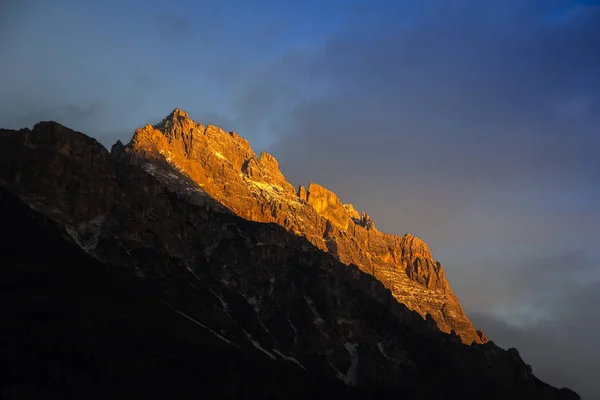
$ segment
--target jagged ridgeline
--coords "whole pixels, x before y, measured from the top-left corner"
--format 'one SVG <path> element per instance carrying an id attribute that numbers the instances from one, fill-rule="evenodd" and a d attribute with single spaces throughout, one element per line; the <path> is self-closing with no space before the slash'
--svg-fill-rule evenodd
<path id="1" fill-rule="evenodd" d="M 295 233 L 306 238 L 316 247 L 329 252 L 345 264 L 354 264 L 383 283 L 398 301 L 423 316 L 430 314 L 442 331 L 449 333 L 453 330 L 467 344 L 485 342 L 485 333 L 476 331 L 447 282 L 442 265 L 433 259 L 428 246 L 420 239 L 409 234 L 400 237 L 378 231 L 372 219 L 365 213 L 360 213 L 350 204 L 343 204 L 336 194 L 317 184 L 311 183 L 306 190 L 302 185 L 297 192 L 280 171 L 277 160 L 270 154 L 263 152 L 259 158 L 251 148 L 247 140 L 233 132 L 226 132 L 215 126 L 205 126 L 195 122 L 182 110 L 177 109 L 155 126 L 148 125 L 136 131 L 130 143 L 124 147 L 119 144 L 113 147 L 113 153 L 119 153 L 150 171 L 156 162 L 169 164 L 191 178 L 208 194 L 239 216 L 258 222 L 274 222 Z"/>
<path id="2" fill-rule="evenodd" d="M 426 244 L 412 235 L 399 237 L 379 232 L 371 218 L 339 200 L 335 194 L 314 183 L 296 191 L 280 172 L 276 159 L 265 153 L 257 157 L 244 138 L 212 126 L 205 127 L 192 121 L 182 110 L 176 110 L 157 125 L 138 129 L 129 144 L 115 143 L 110 153 L 94 139 L 53 122 L 40 122 L 31 130 L 0 130 L 0 234 L 4 248 L 0 261 L 0 303 L 3 307 L 1 349 L 10 371 L 0 388 L 1 398 L 135 398 L 139 396 L 185 398 L 244 398 L 578 399 L 569 389 L 557 389 L 539 381 L 514 349 L 504 351 L 475 331 L 445 279 L 441 264 L 434 260 Z"/>

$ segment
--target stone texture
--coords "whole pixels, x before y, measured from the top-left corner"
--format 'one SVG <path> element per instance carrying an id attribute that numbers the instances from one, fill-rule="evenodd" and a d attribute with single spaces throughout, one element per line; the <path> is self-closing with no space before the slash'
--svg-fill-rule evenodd
<path id="1" fill-rule="evenodd" d="M 1 272 L 3 324 L 10 339 L 0 341 L 14 371 L 6 397 L 65 397 L 76 392 L 81 398 L 130 398 L 138 390 L 161 397 L 174 390 L 176 397 L 257 397 L 334 398 L 340 397 L 430 399 L 457 398 L 532 399 L 578 399 L 577 395 L 566 389 L 557 390 L 537 380 L 515 350 L 505 351 L 490 343 L 465 346 L 457 335 L 441 333 L 431 314 L 424 318 L 397 301 L 388 288 L 372 276 L 315 247 L 304 235 L 296 235 L 280 225 L 243 220 L 203 190 L 196 181 L 164 159 L 142 157 L 140 153 L 118 147 L 112 156 L 96 141 L 54 123 L 37 124 L 32 131 L 0 131 L 0 239 L 8 246 L 3 255 Z M 412 236 L 398 237 L 398 256 L 416 260 L 411 270 L 421 287 L 441 288 L 440 265 L 429 264 L 427 245 Z M 313 212 L 317 221 L 323 221 L 322 241 L 343 243 L 335 224 Z M 198 139 L 189 136 L 188 145 L 174 146 L 170 156 L 198 151 Z M 256 197 L 297 196 L 284 190 L 274 192 L 259 186 Z M 172 125 L 189 133 L 179 115 Z M 242 171 L 241 183 L 253 187 Z M 233 135 L 214 131 L 237 142 Z M 229 155 L 242 168 L 244 162 Z M 361 228 L 367 236 L 374 231 Z"/>
<path id="2" fill-rule="evenodd" d="M 302 201 L 307 202 L 308 194 L 307 196 L 306 188 L 302 185 L 300 185 L 298 191 L 298 196 L 301 200 Z"/>
<path id="3" fill-rule="evenodd" d="M 391 290 L 397 300 L 423 316 L 430 314 L 443 332 L 449 333 L 454 330 L 465 344 L 482 343 L 482 337 L 478 335 L 446 280 L 442 265 L 434 260 L 426 244 L 410 234 L 401 237 L 378 231 L 372 219 L 365 213 L 360 213 L 350 204 L 343 204 L 335 193 L 316 183 L 310 183 L 307 190 L 301 185 L 297 193 L 280 171 L 276 158 L 264 152 L 258 159 L 247 141 L 235 133 L 228 133 L 212 125 L 206 128 L 190 119 L 184 111 L 177 109 L 154 127 L 149 125 L 136 131 L 131 141 L 126 147 L 128 161 L 139 164 L 151 159 L 169 165 L 186 174 L 215 199 L 239 216 L 258 222 L 274 222 L 295 233 L 308 239 L 314 246 L 332 253 L 343 263 L 356 265 L 363 271 L 373 275 Z"/>
<path id="4" fill-rule="evenodd" d="M 476 331 L 482 342 L 485 343 L 489 341 L 489 340 L 486 334 L 482 329 L 479 329 Z"/>

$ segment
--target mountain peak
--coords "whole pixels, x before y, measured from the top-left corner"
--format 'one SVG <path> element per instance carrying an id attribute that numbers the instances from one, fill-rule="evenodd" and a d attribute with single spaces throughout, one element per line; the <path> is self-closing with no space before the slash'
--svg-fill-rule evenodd
<path id="1" fill-rule="evenodd" d="M 183 110 L 178 108 L 176 108 L 165 118 L 168 119 L 173 120 L 190 119 L 189 115 Z"/>
<path id="2" fill-rule="evenodd" d="M 455 331 L 466 344 L 481 343 L 482 339 L 462 309 L 445 278 L 441 264 L 434 260 L 426 243 L 410 234 L 400 237 L 378 231 L 370 216 L 341 201 L 337 194 L 321 185 L 311 182 L 305 190 L 303 186 L 298 193 L 281 172 L 276 158 L 263 151 L 259 158 L 244 138 L 211 125 L 205 127 L 195 122 L 182 110 L 176 109 L 156 126 L 147 126 L 138 130 L 127 148 L 139 162 L 161 160 L 175 167 L 199 185 L 206 193 L 239 216 L 253 221 L 276 223 L 305 238 L 319 249 L 330 253 L 344 264 L 352 264 L 379 279 L 395 298 L 423 316 L 430 313 L 443 332 Z"/>
<path id="3" fill-rule="evenodd" d="M 158 123 L 154 125 L 148 124 L 142 128 L 137 129 L 131 141 L 126 147 L 130 149 L 136 149 L 137 153 L 141 151 L 147 155 L 154 153 L 165 154 L 169 152 L 170 147 L 174 146 L 180 149 L 186 157 L 189 157 L 194 148 L 195 136 L 205 134 L 205 128 L 201 125 L 193 121 L 186 112 L 176 107 L 172 112 Z"/>
<path id="4" fill-rule="evenodd" d="M 191 129 L 196 127 L 196 123 L 192 120 L 186 112 L 176 107 L 168 116 L 164 118 L 157 124 L 152 127 L 159 130 L 166 135 L 173 134 L 180 134 L 184 131 L 188 131 Z"/>

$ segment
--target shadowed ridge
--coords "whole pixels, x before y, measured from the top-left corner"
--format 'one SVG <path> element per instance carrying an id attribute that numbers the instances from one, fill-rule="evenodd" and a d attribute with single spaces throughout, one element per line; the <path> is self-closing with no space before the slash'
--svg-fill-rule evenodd
<path id="1" fill-rule="evenodd" d="M 58 224 L 30 208 L 0 186 L 0 240 L 5 245 L 0 272 L 0 298 L 3 308 L 0 348 L 4 362 L 11 366 L 3 372 L 0 397 L 10 399 L 41 398 L 191 398 L 240 398 L 246 396 L 257 398 L 349 398 L 353 399 L 374 398 L 368 394 L 345 386 L 341 383 L 316 376 L 283 359 L 272 360 L 253 348 L 240 348 L 224 341 L 162 302 L 149 286 L 132 276 L 109 267 L 81 249 Z"/>

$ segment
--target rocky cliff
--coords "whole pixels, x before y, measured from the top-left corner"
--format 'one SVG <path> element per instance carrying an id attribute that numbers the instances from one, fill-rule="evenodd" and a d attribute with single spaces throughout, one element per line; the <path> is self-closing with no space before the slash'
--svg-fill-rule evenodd
<path id="1" fill-rule="evenodd" d="M 427 245 L 417 237 L 407 234 L 401 237 L 378 231 L 372 219 L 365 213 L 360 213 L 350 204 L 343 204 L 336 194 L 317 184 L 311 183 L 306 190 L 302 185 L 297 192 L 280 171 L 277 160 L 271 155 L 263 152 L 258 158 L 246 140 L 234 132 L 226 132 L 215 126 L 204 126 L 191 120 L 184 111 L 176 109 L 156 126 L 148 125 L 136 131 L 130 143 L 113 148 L 113 154 L 123 157 L 133 163 L 143 165 L 150 160 L 157 160 L 172 166 L 188 176 L 212 197 L 239 216 L 257 222 L 273 222 L 309 240 L 314 246 L 329 252 L 344 264 L 353 264 L 375 277 L 389 289 L 397 300 L 423 316 L 430 314 L 443 332 L 456 332 L 465 344 L 484 342 L 485 335 L 479 335 L 466 315 L 446 279 L 442 265 L 433 258 Z"/>
<path id="2" fill-rule="evenodd" d="M 538 380 L 514 349 L 502 350 L 491 342 L 466 346 L 457 335 L 440 332 L 436 321 L 409 309 L 370 272 L 339 260 L 358 256 L 374 264 L 375 255 L 348 252 L 342 245 L 332 248 L 332 243 L 358 242 L 354 235 L 340 227 L 342 215 L 332 210 L 329 219 L 319 215 L 315 207 L 339 207 L 335 197 L 311 186 L 302 199 L 273 168 L 277 162 L 266 154 L 257 159 L 241 137 L 211 128 L 197 129 L 217 144 L 198 147 L 199 137 L 182 128 L 189 121 L 179 111 L 156 127 L 139 130 L 129 146 L 115 145 L 111 155 L 93 139 L 52 122 L 38 123 L 33 130 L 0 131 L 0 236 L 4 248 L 1 256 L 2 350 L 11 371 L 0 387 L 1 398 L 128 398 L 140 396 L 196 398 L 329 398 L 333 397 L 427 399 L 476 398 L 499 399 L 578 399 L 577 395 L 566 389 L 558 390 Z M 381 241 L 392 240 L 397 259 L 410 261 L 413 268 L 403 271 L 412 284 L 433 291 L 446 287 L 440 266 L 433 261 L 426 245 L 410 235 L 399 238 L 381 234 Z M 350 206 L 342 206 L 365 232 L 367 241 L 375 230 L 367 216 L 356 213 Z M 212 155 L 221 161 L 222 168 L 211 174 L 203 166 Z M 319 224 L 320 241 L 310 236 L 309 221 Z M 269 214 L 276 224 L 249 221 Z M 241 168 L 235 180 L 231 174 L 233 163 Z M 149 140 L 153 137 L 165 146 L 158 148 Z M 240 197 L 229 205 L 225 195 Z M 243 197 L 242 186 L 252 193 Z M 423 274 L 428 267 L 436 276 Z M 245 151 L 249 158 L 237 157 Z"/>

